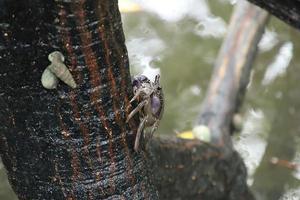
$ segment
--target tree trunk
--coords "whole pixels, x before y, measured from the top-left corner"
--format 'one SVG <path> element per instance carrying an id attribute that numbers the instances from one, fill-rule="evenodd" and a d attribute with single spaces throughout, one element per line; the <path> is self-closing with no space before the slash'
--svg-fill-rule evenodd
<path id="1" fill-rule="evenodd" d="M 48 1 L 34 0 L 30 1 L 0 0 L 0 6 L 0 67 L 1 84 L 0 89 L 0 117 L 1 121 L 0 146 L 0 153 L 4 164 L 8 172 L 10 183 L 20 199 L 69 199 L 158 199 L 155 188 L 153 188 L 145 162 L 144 152 L 134 153 L 133 144 L 138 121 L 129 124 L 125 123 L 128 113 L 129 100 L 132 94 L 127 52 L 125 45 L 120 15 L 118 9 L 117 0 L 64 0 Z M 66 58 L 65 62 L 76 82 L 78 87 L 73 89 L 60 81 L 57 88 L 53 90 L 46 90 L 41 83 L 41 77 L 44 70 L 50 63 L 47 58 L 48 54 L 54 51 L 60 51 Z"/>
<path id="2" fill-rule="evenodd" d="M 147 146 L 150 146 L 148 150 L 152 168 L 155 173 L 155 184 L 158 188 L 160 199 L 165 200 L 195 200 L 199 199 L 204 200 L 254 200 L 254 198 L 246 183 L 247 177 L 247 171 L 243 161 L 236 151 L 231 151 L 231 153 L 225 155 L 223 149 L 197 140 L 185 140 L 173 137 L 169 138 L 156 138 Z"/>
<path id="3" fill-rule="evenodd" d="M 271 13 L 285 22 L 289 24 L 298 29 L 300 29 L 300 1 L 298 0 L 247 0 L 265 9 Z"/>

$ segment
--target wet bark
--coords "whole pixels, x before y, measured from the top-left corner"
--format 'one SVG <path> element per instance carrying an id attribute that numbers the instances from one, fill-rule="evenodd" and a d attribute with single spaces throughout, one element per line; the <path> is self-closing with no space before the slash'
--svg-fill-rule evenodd
<path id="1" fill-rule="evenodd" d="M 232 15 L 226 37 L 223 43 L 217 59 L 215 65 L 212 77 L 202 108 L 198 122 L 201 125 L 205 125 L 209 128 L 212 135 L 212 143 L 225 147 L 229 152 L 232 148 L 230 134 L 232 131 L 232 120 L 234 114 L 238 109 L 243 100 L 245 90 L 249 81 L 250 74 L 257 51 L 257 45 L 263 34 L 265 26 L 268 20 L 268 13 L 257 7 L 243 0 L 239 0 Z"/>
<path id="2" fill-rule="evenodd" d="M 166 138 L 156 138 L 149 144 L 148 155 L 150 159 L 152 168 L 155 173 L 155 184 L 159 190 L 160 199 L 167 200 L 185 200 L 189 199 L 193 200 L 197 199 L 210 200 L 253 200 L 254 198 L 246 183 L 247 175 L 247 171 L 242 159 L 237 152 L 233 151 L 229 154 L 225 154 L 223 149 L 206 143 L 203 143 L 198 140 L 185 140 L 172 137 Z"/>
<path id="3" fill-rule="evenodd" d="M 137 122 L 125 123 L 128 112 L 129 100 L 132 94 L 127 52 L 125 45 L 120 15 L 117 4 L 117 0 L 69 0 L 46 1 L 34 0 L 30 1 L 0 0 L 0 75 L 1 79 L 0 92 L 0 153 L 4 164 L 7 170 L 10 182 L 19 199 L 134 199 L 157 199 L 157 195 L 145 166 L 145 159 L 143 151 L 135 154 L 133 147 Z M 41 86 L 41 76 L 44 69 L 50 64 L 46 56 L 55 50 L 62 52 L 66 59 L 66 63 L 79 88 L 72 89 L 60 81 L 57 89 L 47 90 Z"/>
<path id="4" fill-rule="evenodd" d="M 265 9 L 271 13 L 285 22 L 289 24 L 298 29 L 300 29 L 300 1 L 298 0 L 247 0 Z"/>

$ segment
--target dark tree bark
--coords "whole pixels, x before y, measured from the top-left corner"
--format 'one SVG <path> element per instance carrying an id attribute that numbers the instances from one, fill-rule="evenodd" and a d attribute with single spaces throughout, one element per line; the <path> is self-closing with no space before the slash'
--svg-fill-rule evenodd
<path id="1" fill-rule="evenodd" d="M 265 9 L 271 13 L 285 22 L 293 26 L 298 29 L 300 29 L 300 0 L 247 0 Z"/>
<path id="2" fill-rule="evenodd" d="M 156 191 L 151 183 L 143 151 L 136 153 L 132 149 L 138 121 L 129 124 L 125 123 L 128 112 L 129 100 L 132 94 L 127 52 L 125 45 L 120 15 L 117 4 L 117 0 L 55 0 L 48 1 L 34 0 L 28 1 L 0 0 L 0 75 L 1 79 L 0 92 L 0 131 L 0 153 L 4 164 L 7 170 L 10 183 L 20 199 L 56 199 L 157 199 Z M 60 82 L 56 90 L 47 90 L 41 86 L 41 76 L 44 69 L 50 64 L 46 56 L 55 50 L 62 52 L 66 58 L 65 63 L 69 68 L 78 86 L 76 90 Z"/>
<path id="3" fill-rule="evenodd" d="M 231 153 L 225 155 L 223 149 L 206 143 L 203 143 L 198 140 L 186 140 L 167 137 L 169 138 L 155 138 L 149 145 L 149 149 L 148 150 L 152 168 L 155 173 L 155 184 L 159 190 L 160 199 L 167 200 L 194 200 L 198 199 L 209 200 L 253 200 L 254 198 L 246 183 L 247 177 L 247 171 L 243 161 L 236 151 L 231 151 Z"/>

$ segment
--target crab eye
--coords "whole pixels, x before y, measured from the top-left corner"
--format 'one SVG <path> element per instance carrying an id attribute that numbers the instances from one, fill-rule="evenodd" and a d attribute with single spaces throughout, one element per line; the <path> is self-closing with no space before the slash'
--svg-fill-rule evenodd
<path id="1" fill-rule="evenodd" d="M 140 75 L 140 80 L 143 82 L 148 82 L 149 79 L 145 76 L 143 74 L 141 77 Z"/>
<path id="2" fill-rule="evenodd" d="M 146 81 L 148 79 L 144 76 L 142 76 L 141 79 L 141 81 Z"/>
<path id="3" fill-rule="evenodd" d="M 132 83 L 132 85 L 135 86 L 133 87 L 138 86 L 138 80 L 134 79 Z"/>

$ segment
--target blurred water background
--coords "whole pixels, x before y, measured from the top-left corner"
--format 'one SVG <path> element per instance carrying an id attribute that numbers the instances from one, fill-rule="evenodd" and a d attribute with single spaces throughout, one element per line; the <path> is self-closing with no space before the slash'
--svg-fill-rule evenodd
<path id="1" fill-rule="evenodd" d="M 161 82 L 164 89 L 166 101 L 164 117 L 156 134 L 176 134 L 192 129 L 198 115 L 219 49 L 226 32 L 226 30 L 235 1 L 231 0 L 131 0 L 119 0 L 122 11 L 122 18 L 130 60 L 132 74 L 145 74 L 153 78 L 157 73 L 161 73 Z M 244 122 L 243 128 L 234 137 L 234 145 L 244 159 L 248 169 L 249 176 L 248 183 L 252 188 L 258 199 L 283 200 L 300 200 L 300 150 L 299 146 L 300 118 L 300 53 L 299 32 L 275 18 L 273 16 L 259 45 L 259 53 L 255 61 L 250 83 L 247 89 L 246 97 L 240 112 Z M 0 200 L 12 200 L 16 199 L 8 184 L 3 166 L 0 162 Z M 282 164 L 277 160 L 293 162 L 292 167 Z M 269 162 L 275 160 L 279 164 L 275 166 Z"/>

